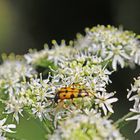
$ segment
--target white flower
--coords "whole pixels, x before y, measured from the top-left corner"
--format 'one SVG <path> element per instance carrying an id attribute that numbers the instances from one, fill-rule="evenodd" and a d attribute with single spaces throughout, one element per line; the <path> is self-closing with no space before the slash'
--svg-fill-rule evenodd
<path id="1" fill-rule="evenodd" d="M 133 60 L 136 64 L 140 65 L 140 43 L 138 41 L 139 44 L 137 46 L 133 46 L 131 54 L 130 54 L 133 59 Z"/>
<path id="2" fill-rule="evenodd" d="M 55 65 L 59 64 L 57 63 L 64 59 L 66 58 L 64 57 L 70 57 L 68 56 L 75 54 L 76 52 L 76 48 L 75 50 L 72 46 L 71 48 L 71 45 L 66 45 L 65 41 L 63 40 L 62 40 L 60 45 L 59 46 L 55 40 L 52 41 L 53 44 L 52 49 L 49 49 L 47 45 L 45 43 L 45 47 L 44 50 L 42 50 L 38 52 L 33 52 L 33 51 L 25 55 L 24 56 L 27 61 L 27 63 L 35 64 L 36 63 L 42 59 L 46 59 L 52 62 L 54 62 Z"/>
<path id="3" fill-rule="evenodd" d="M 119 64 L 122 68 L 127 64 L 131 64 L 128 62 L 132 61 L 135 63 L 140 64 L 140 42 L 137 37 L 136 34 L 130 31 L 123 31 L 122 28 L 116 28 L 110 25 L 106 27 L 102 25 L 99 25 L 89 29 L 87 27 L 85 36 L 81 35 L 78 35 L 78 37 L 76 41 L 75 42 L 74 47 L 79 49 L 80 50 L 85 50 L 93 54 L 93 55 L 97 55 L 101 57 L 106 60 L 110 60 L 112 62 L 112 66 L 115 71 L 117 68 L 117 64 Z"/>
<path id="4" fill-rule="evenodd" d="M 5 118 L 1 120 L 0 121 L 0 137 L 2 137 L 3 133 L 7 133 L 6 132 L 10 133 L 14 133 L 15 132 L 10 129 L 16 128 L 16 125 L 12 124 L 5 124 L 6 120 L 6 118 Z"/>
<path id="5" fill-rule="evenodd" d="M 115 95 L 113 94 L 115 93 L 111 93 L 101 92 L 103 93 L 98 93 L 95 95 L 97 99 L 95 99 L 95 103 L 99 105 L 99 107 L 101 107 L 102 108 L 105 115 L 107 115 L 107 110 L 112 113 L 114 113 L 113 109 L 112 108 L 112 104 L 111 106 L 112 103 L 117 101 L 119 99 L 115 98 L 109 98 Z"/>
<path id="6" fill-rule="evenodd" d="M 140 129 L 140 104 L 137 108 L 136 106 L 132 109 L 129 110 L 134 113 L 135 113 L 135 115 L 131 117 L 126 119 L 126 121 L 135 120 L 137 120 L 137 125 L 135 131 L 135 133 L 139 131 Z"/>
<path id="7" fill-rule="evenodd" d="M 131 59 L 130 58 L 126 53 L 124 49 L 123 50 L 122 46 L 116 46 L 112 45 L 107 48 L 111 49 L 108 51 L 108 55 L 105 59 L 107 60 L 112 59 L 112 68 L 115 70 L 117 70 L 117 64 L 118 64 L 122 67 L 120 68 L 124 68 L 125 64 L 125 58 L 127 60 Z"/>
<path id="8" fill-rule="evenodd" d="M 102 65 L 98 65 L 100 64 L 93 66 L 93 69 L 92 70 L 94 73 L 96 81 L 100 81 L 100 83 L 101 83 L 105 82 L 107 85 L 110 81 L 111 84 L 111 80 L 109 78 L 109 74 L 110 76 L 112 72 L 110 72 L 107 68 L 106 70 L 106 65 L 103 69 Z M 101 82 L 101 81 L 102 81 L 103 82 Z"/>
<path id="9" fill-rule="evenodd" d="M 51 120 L 50 113 L 51 109 L 52 110 L 51 106 L 54 100 L 54 96 L 53 87 L 50 83 L 49 78 L 45 79 L 42 79 L 42 75 L 40 73 L 40 77 L 35 76 L 28 81 L 25 85 L 25 90 L 23 87 L 19 93 L 20 100 L 24 108 L 24 106 L 31 108 L 32 114 L 39 118 L 41 121 L 45 118 Z"/>
<path id="10" fill-rule="evenodd" d="M 48 48 L 44 48 L 44 50 L 38 51 L 38 52 L 34 50 L 29 50 L 29 53 L 24 55 L 24 57 L 26 60 L 28 64 L 32 64 L 36 63 L 40 60 L 43 59 L 47 59 L 48 55 L 49 48 L 48 50 Z"/>
<path id="11" fill-rule="evenodd" d="M 45 99 L 50 97 L 51 98 L 55 96 L 52 94 L 51 95 L 52 91 L 49 80 L 49 78 L 42 80 L 42 76 L 39 77 L 41 78 L 34 77 L 36 78 L 31 78 L 29 83 L 28 81 L 28 84 L 27 84 L 30 89 L 32 94 L 34 95 L 32 96 L 36 96 L 37 101 L 42 101 L 47 100 Z"/>
<path id="12" fill-rule="evenodd" d="M 35 70 L 29 65 L 28 65 L 23 61 L 18 61 L 14 60 L 16 61 L 12 60 L 6 60 L 8 61 L 3 61 L 5 62 L 1 65 L 0 66 L 0 77 L 5 79 L 8 80 L 6 79 L 10 80 L 9 79 L 16 81 L 15 80 L 19 81 L 22 77 L 28 76 L 26 77 L 31 77 L 33 73 L 34 74 L 35 74 Z"/>
<path id="13" fill-rule="evenodd" d="M 46 108 L 51 104 L 46 105 L 48 104 L 44 102 L 40 103 L 42 102 L 38 102 L 32 105 L 32 113 L 35 114 L 42 122 L 42 120 L 47 118 L 48 120 L 52 120 L 50 117 L 49 112 L 51 111 L 51 107 L 50 109 Z"/>
<path id="14" fill-rule="evenodd" d="M 5 93 L 7 93 L 11 95 L 11 96 L 18 93 L 21 87 L 21 83 L 20 82 L 26 77 L 32 77 L 32 75 L 36 73 L 32 66 L 31 66 L 27 64 L 23 61 L 15 60 L 16 61 L 12 60 L 7 60 L 1 65 L 0 66 L 0 80 L 1 78 L 4 82 L 3 87 L 5 89 Z"/>
<path id="15" fill-rule="evenodd" d="M 4 113 L 8 114 L 12 114 L 13 112 L 13 120 L 14 118 L 17 122 L 18 124 L 19 122 L 19 115 L 24 116 L 22 114 L 24 105 L 23 104 L 22 100 L 19 99 L 21 98 L 17 98 L 14 96 L 10 96 L 9 99 L 10 100 L 4 101 L 6 105 L 5 110 L 7 111 Z"/>
<path id="16" fill-rule="evenodd" d="M 129 101 L 133 101 L 134 99 L 135 102 L 133 106 L 134 107 L 129 110 L 134 113 L 136 113 L 131 117 L 126 119 L 127 121 L 132 120 L 137 120 L 137 126 L 135 130 L 135 134 L 140 128 L 140 77 L 136 78 L 138 79 L 134 78 L 135 81 L 133 85 L 131 83 L 131 90 L 128 90 L 128 93 L 127 98 L 129 98 Z M 132 93 L 135 93 L 135 95 L 134 95 L 131 97 L 130 97 Z"/>
<path id="17" fill-rule="evenodd" d="M 131 83 L 131 90 L 128 90 L 128 93 L 127 98 L 129 98 L 129 101 L 133 101 L 134 100 L 135 101 L 134 106 L 139 106 L 140 104 L 140 77 L 139 77 L 136 79 L 134 78 L 135 81 L 133 85 Z M 134 95 L 131 97 L 130 97 L 132 93 L 135 93 L 135 95 Z"/>

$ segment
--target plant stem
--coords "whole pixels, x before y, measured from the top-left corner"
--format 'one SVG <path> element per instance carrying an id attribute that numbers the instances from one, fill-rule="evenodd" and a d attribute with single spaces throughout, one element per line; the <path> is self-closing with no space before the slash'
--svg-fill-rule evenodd
<path id="1" fill-rule="evenodd" d="M 131 117 L 136 113 L 132 112 L 129 112 L 129 113 L 125 115 L 121 118 L 119 119 L 114 123 L 117 128 L 121 128 L 128 124 L 130 121 L 126 121 L 127 118 Z"/>
<path id="2" fill-rule="evenodd" d="M 53 125 L 50 121 L 43 119 L 43 122 L 42 120 L 45 130 L 46 128 L 47 134 L 52 134 L 54 129 Z"/>

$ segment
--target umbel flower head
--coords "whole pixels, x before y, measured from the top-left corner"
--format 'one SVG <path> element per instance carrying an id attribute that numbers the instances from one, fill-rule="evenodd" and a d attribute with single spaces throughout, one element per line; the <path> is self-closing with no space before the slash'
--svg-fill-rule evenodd
<path id="1" fill-rule="evenodd" d="M 31 50 L 30 51 L 29 53 L 24 55 L 26 60 L 28 64 L 35 64 L 35 65 L 43 63 L 48 63 L 45 61 L 50 61 L 54 63 L 54 65 L 57 65 L 61 60 L 65 60 L 65 57 L 69 57 L 74 56 L 80 51 L 80 52 L 87 51 L 87 52 L 93 54 L 91 55 L 97 56 L 96 55 L 102 58 L 106 61 L 111 65 L 113 70 L 117 70 L 117 65 L 120 65 L 122 69 L 123 68 L 127 65 L 133 66 L 132 65 L 132 63 L 136 63 L 136 64 L 140 65 L 140 44 L 139 37 L 134 33 L 130 31 L 124 30 L 123 32 L 122 28 L 116 28 L 112 26 L 101 26 L 99 25 L 92 28 L 91 29 L 87 28 L 85 36 L 78 34 L 77 39 L 72 44 L 72 40 L 67 46 L 64 40 L 63 39 L 61 43 L 59 46 L 55 40 L 52 41 L 53 45 L 51 50 L 50 48 L 49 50 L 48 45 L 45 45 L 45 48 L 39 52 Z"/>
<path id="2" fill-rule="evenodd" d="M 22 113 L 24 105 L 24 101 L 19 96 L 19 92 L 24 89 L 24 84 L 21 83 L 27 78 L 31 78 L 33 74 L 37 73 L 36 72 L 32 66 L 28 65 L 24 59 L 19 59 L 14 55 L 10 54 L 12 55 L 6 56 L 4 54 L 4 61 L 0 66 L 0 93 L 5 93 L 5 97 L 1 95 L 1 100 L 5 105 L 4 109 L 4 113 L 9 114 L 13 114 L 13 119 L 15 119 L 18 123 L 19 121 L 19 114 L 22 115 Z M 3 97 L 5 98 L 2 98 Z"/>
<path id="3" fill-rule="evenodd" d="M 67 117 L 70 112 L 72 112 L 78 108 L 79 109 L 92 108 L 96 106 L 96 110 L 97 109 L 104 112 L 104 115 L 106 115 L 110 112 L 113 113 L 112 104 L 117 101 L 117 98 L 114 98 L 114 93 L 108 93 L 106 90 L 106 86 L 109 82 L 110 84 L 109 75 L 112 73 L 106 68 L 106 64 L 102 65 L 103 60 L 101 58 L 95 57 L 89 54 L 80 53 L 76 55 L 76 60 L 72 58 L 67 59 L 66 56 L 67 61 L 60 61 L 58 64 L 59 68 L 51 77 L 51 75 L 46 79 L 42 79 L 42 76 L 38 77 L 37 75 L 32 76 L 31 78 L 27 80 L 25 79 L 17 83 L 19 87 L 14 87 L 14 94 L 9 94 L 9 98 L 3 102 L 6 104 L 5 111 L 6 114 L 13 114 L 13 118 L 19 123 L 19 115 L 23 116 L 22 112 L 23 112 L 25 107 L 30 109 L 30 113 L 36 116 L 42 121 L 43 119 L 47 119 L 52 121 L 54 116 L 54 122 L 56 126 L 56 121 L 60 119 L 64 116 Z M 62 88 L 69 87 L 67 88 L 71 90 L 70 86 L 74 85 L 75 84 L 74 88 L 77 90 L 73 92 L 73 95 L 87 93 L 89 96 L 82 98 L 74 98 L 73 101 L 71 99 L 64 99 L 63 102 L 65 104 L 61 106 L 61 97 L 60 102 L 56 103 L 54 99 L 55 99 L 56 94 L 62 91 Z M 65 111 L 66 115 L 62 115 Z M 67 92 L 72 93 L 68 90 Z"/>
<path id="4" fill-rule="evenodd" d="M 113 113 L 112 107 L 112 103 L 117 101 L 117 98 L 113 98 L 114 94 L 115 93 L 108 93 L 106 90 L 106 85 L 110 83 L 111 82 L 109 78 L 109 76 L 111 73 L 106 67 L 106 63 L 102 65 L 103 61 L 100 57 L 94 56 L 88 53 L 82 53 L 82 52 L 70 58 L 66 58 L 66 60 L 59 63 L 58 64 L 59 67 L 57 73 L 58 78 L 57 76 L 59 82 L 58 82 L 61 86 L 58 87 L 59 90 L 59 87 L 61 92 L 61 87 L 69 87 L 74 84 L 75 86 L 73 87 L 78 88 L 79 94 L 81 94 L 80 91 L 84 91 L 83 90 L 88 93 L 89 93 L 89 97 L 85 97 L 82 99 L 74 99 L 73 102 L 75 102 L 77 104 L 77 102 L 81 104 L 78 105 L 80 108 L 80 105 L 82 110 L 85 105 L 83 104 L 87 104 L 88 101 L 88 107 L 95 106 L 99 109 L 100 108 L 102 108 L 103 111 L 106 116 L 108 111 L 112 113 Z M 76 86 L 77 83 L 80 86 Z M 55 85 L 56 86 L 57 82 Z M 70 107 L 69 105 L 68 108 Z"/>
<path id="5" fill-rule="evenodd" d="M 131 90 L 128 90 L 128 93 L 127 98 L 129 98 L 129 101 L 134 101 L 134 103 L 133 108 L 130 109 L 131 113 L 132 111 L 134 115 L 131 117 L 126 119 L 127 121 L 132 120 L 137 120 L 137 126 L 135 130 L 135 132 L 139 131 L 140 129 L 140 76 L 136 78 L 134 78 L 134 84 L 131 84 Z M 133 94 L 135 95 L 132 95 Z"/>
<path id="6" fill-rule="evenodd" d="M 71 44 L 67 45 L 66 44 L 64 40 L 62 40 L 60 45 L 59 46 L 55 40 L 52 41 L 53 44 L 52 49 L 49 49 L 48 45 L 46 44 L 44 45 L 44 49 L 40 51 L 36 52 L 38 51 L 29 50 L 31 51 L 29 53 L 24 55 L 25 59 L 26 59 L 28 64 L 36 64 L 41 63 L 39 62 L 43 60 L 44 62 L 45 60 L 50 61 L 54 63 L 54 65 L 57 65 L 59 61 L 63 60 L 64 59 L 66 58 L 64 57 L 69 57 L 71 55 L 75 54 L 77 52 L 76 49 L 71 46 Z"/>
<path id="7" fill-rule="evenodd" d="M 22 81 L 21 85 L 20 83 L 20 88 L 17 93 L 16 93 L 11 96 L 9 95 L 7 99 L 2 102 L 5 104 L 5 113 L 8 114 L 13 114 L 13 119 L 15 119 L 19 124 L 19 117 L 20 115 L 23 116 L 22 111 L 28 109 L 29 112 L 40 119 L 41 121 L 45 118 L 46 119 L 51 120 L 50 114 L 49 113 L 51 110 L 51 104 L 54 102 L 50 99 L 55 96 L 51 94 L 53 91 L 49 85 L 49 80 L 47 79 L 43 80 L 41 76 L 41 74 L 39 78 L 35 75 L 35 76 L 29 79 L 29 81 Z M 47 99 L 49 98 L 50 100 Z"/>
<path id="8" fill-rule="evenodd" d="M 132 63 L 140 64 L 140 42 L 134 33 L 110 26 L 98 26 L 91 29 L 86 29 L 86 36 L 78 36 L 77 41 L 66 45 L 64 40 L 59 46 L 53 39 L 53 45 L 51 50 L 48 46 L 39 52 L 35 51 L 31 51 L 21 59 L 6 59 L 0 66 L 0 100 L 4 105 L 4 112 L 7 117 L 12 115 L 14 120 L 19 123 L 20 118 L 24 113 L 22 112 L 27 111 L 31 115 L 39 118 L 39 119 L 47 129 L 56 129 L 58 123 L 58 128 L 50 139 L 61 140 L 73 140 L 77 139 L 86 140 L 92 139 L 97 140 L 122 140 L 124 139 L 119 132 L 113 125 L 111 121 L 101 116 L 109 117 L 113 112 L 113 103 L 117 101 L 118 99 L 114 97 L 115 92 L 107 93 L 106 86 L 111 83 L 109 76 L 116 70 L 118 63 L 122 68 Z M 130 111 L 136 113 L 137 115 L 127 120 L 138 120 L 136 131 L 140 130 L 140 99 L 139 94 L 140 90 L 139 86 L 140 80 L 136 78 L 134 84 L 129 91 L 128 98 L 135 101 L 134 106 Z M 11 125 L 4 125 L 6 119 L 0 121 L 1 125 L 0 131 L 0 139 L 5 139 L 4 135 L 5 131 L 9 131 L 15 126 Z M 46 125 L 47 120 L 49 122 L 52 128 Z M 99 114 L 91 109 L 96 109 Z M 38 71 L 42 71 L 40 77 Z M 132 95 L 134 91 L 137 95 Z M 79 111 L 75 113 L 76 109 Z"/>
<path id="9" fill-rule="evenodd" d="M 50 137 L 50 140 L 123 140 L 126 138 L 123 138 L 119 131 L 114 127 L 111 120 L 107 120 L 106 118 L 102 118 L 99 114 L 92 110 L 90 111 L 85 110 L 85 112 L 84 114 L 78 113 L 80 112 L 71 115 L 71 117 L 64 121 L 60 123 L 60 124 L 57 129 L 56 129 L 54 134 Z"/>
<path id="10" fill-rule="evenodd" d="M 85 84 L 90 88 L 95 87 L 93 88 L 100 91 L 102 90 L 106 87 L 104 86 L 110 82 L 109 77 L 109 75 L 112 73 L 106 68 L 107 64 L 108 63 L 104 62 L 102 58 L 91 54 L 87 52 L 81 52 L 76 55 L 71 57 L 65 58 L 65 61 L 62 60 L 58 65 L 59 66 L 58 73 L 64 75 L 64 78 L 67 77 L 67 81 L 71 82 L 68 84 L 75 83 L 80 83 Z M 96 89 L 96 85 L 98 85 L 97 87 Z M 95 83 L 99 83 L 97 84 Z M 99 84 L 100 83 L 100 86 Z"/>
<path id="11" fill-rule="evenodd" d="M 36 73 L 36 72 L 33 67 L 27 64 L 25 60 L 21 59 L 23 60 L 19 60 L 16 58 L 12 58 L 16 56 L 13 56 L 11 59 L 10 55 L 2 64 L 1 66 L 0 64 L 0 85 L 2 85 L 0 88 L 4 87 L 2 88 L 6 91 L 4 92 L 7 93 L 11 95 L 16 94 L 16 93 L 20 87 L 20 82 L 21 82 L 23 78 L 28 77 L 28 78 L 32 77 L 32 75 Z"/>
<path id="12" fill-rule="evenodd" d="M 138 38 L 139 38 L 135 33 L 128 31 L 123 31 L 122 28 L 119 28 L 119 29 L 112 26 L 107 26 L 107 27 L 98 25 L 100 26 L 96 26 L 90 29 L 88 27 L 86 30 L 86 34 L 87 35 L 83 36 L 80 34 L 78 34 L 77 39 L 75 42 L 75 48 L 84 49 L 82 50 L 87 50 L 93 54 L 97 54 L 106 60 L 110 60 L 113 70 L 117 70 L 117 66 L 118 64 L 122 67 L 120 68 L 124 68 L 124 66 L 129 64 L 130 61 L 139 65 L 140 65 L 140 42 Z"/>

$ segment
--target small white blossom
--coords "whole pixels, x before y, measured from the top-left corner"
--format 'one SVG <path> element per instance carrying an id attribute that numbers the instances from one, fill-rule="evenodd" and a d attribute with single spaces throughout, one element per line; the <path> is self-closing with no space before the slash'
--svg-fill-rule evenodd
<path id="1" fill-rule="evenodd" d="M 136 64 L 140 65 L 140 44 L 136 45 L 138 46 L 133 46 L 133 48 L 131 54 L 130 54 L 133 59 L 133 60 Z"/>
<path id="2" fill-rule="evenodd" d="M 0 138 L 1 138 L 3 134 L 7 132 L 10 133 L 14 133 L 14 131 L 10 130 L 16 128 L 16 125 L 12 124 L 5 124 L 6 122 L 6 118 L 5 118 L 1 120 L 0 121 Z M 4 137 L 3 138 L 4 140 Z"/>
<path id="3" fill-rule="evenodd" d="M 126 53 L 124 49 L 123 50 L 122 46 L 114 46 L 112 45 L 109 47 L 110 51 L 108 51 L 108 55 L 105 59 L 107 60 L 112 59 L 112 68 L 115 70 L 117 70 L 117 64 L 118 64 L 122 67 L 120 68 L 124 68 L 125 64 L 125 61 L 130 59 L 130 58 Z"/>
<path id="4" fill-rule="evenodd" d="M 48 48 L 44 48 L 44 50 L 38 51 L 33 50 L 29 50 L 29 53 L 24 55 L 24 57 L 26 60 L 28 64 L 32 64 L 36 63 L 40 60 L 43 59 L 47 59 L 48 55 L 47 52 L 49 49 Z"/>
<path id="5" fill-rule="evenodd" d="M 43 80 L 41 74 L 39 78 L 36 76 L 30 79 L 30 81 L 25 84 L 27 84 L 27 88 L 22 92 L 21 91 L 19 95 L 22 97 L 22 95 L 26 97 L 27 101 L 25 99 L 25 101 L 24 105 L 30 108 L 32 112 L 32 114 L 39 118 L 41 121 L 45 118 L 49 120 L 51 120 L 50 113 L 52 110 L 52 108 L 51 107 L 54 101 L 54 96 L 53 87 L 50 83 L 49 78 Z M 24 99 L 23 97 L 22 99 Z"/>
<path id="6" fill-rule="evenodd" d="M 134 106 L 134 108 L 129 110 L 134 113 L 136 114 L 131 117 L 126 119 L 126 121 L 137 120 L 137 125 L 135 131 L 135 133 L 139 131 L 140 129 L 140 104 L 138 107 Z"/>
<path id="7" fill-rule="evenodd" d="M 112 103 L 117 101 L 119 99 L 115 98 L 109 98 L 115 95 L 113 94 L 115 93 L 108 93 L 104 92 L 102 93 L 98 93 L 95 95 L 97 99 L 95 99 L 96 104 L 98 104 L 100 108 L 101 107 L 103 110 L 105 115 L 107 115 L 107 111 L 112 112 L 110 113 L 114 113 L 113 109 L 112 108 L 112 104 L 111 106 Z"/>
<path id="8" fill-rule="evenodd" d="M 0 64 L 0 76 L 1 78 L 14 80 L 16 80 L 14 79 L 19 80 L 23 77 L 28 76 L 26 77 L 31 77 L 33 73 L 34 75 L 35 71 L 30 65 L 28 65 L 23 61 L 6 60 L 1 66 Z"/>
<path id="9" fill-rule="evenodd" d="M 134 100 L 135 101 L 134 106 L 139 106 L 140 104 L 140 77 L 136 78 L 138 79 L 134 79 L 135 81 L 133 85 L 131 83 L 131 90 L 128 90 L 128 93 L 127 98 L 129 98 L 129 101 L 133 101 Z M 135 95 L 132 96 L 130 95 L 133 94 Z M 135 93 L 136 94 L 134 94 L 134 93 Z M 131 97 L 130 98 L 130 96 L 131 96 Z"/>
<path id="10" fill-rule="evenodd" d="M 37 103 L 32 105 L 32 113 L 36 115 L 41 121 L 46 118 L 50 120 L 52 120 L 50 117 L 49 112 L 51 111 L 51 107 L 50 109 L 47 109 L 47 103 L 43 102 L 44 103 L 38 102 Z"/>
<path id="11" fill-rule="evenodd" d="M 129 101 L 133 101 L 134 100 L 135 101 L 133 106 L 134 107 L 129 110 L 134 113 L 132 117 L 126 119 L 127 121 L 132 120 L 137 120 L 137 126 L 135 130 L 135 134 L 140 128 L 140 77 L 136 78 L 138 79 L 134 78 L 134 84 L 131 84 L 131 90 L 128 90 L 128 92 L 127 99 L 128 97 Z M 133 94 L 135 95 L 132 95 Z"/>
<path id="12" fill-rule="evenodd" d="M 19 122 L 19 115 L 24 116 L 22 114 L 23 110 L 23 106 L 24 108 L 22 100 L 18 99 L 17 100 L 15 96 L 11 96 L 10 95 L 9 100 L 5 101 L 6 107 L 5 108 L 6 112 L 4 113 L 8 114 L 12 114 L 13 112 L 13 120 L 14 118 L 17 122 L 18 124 Z"/>

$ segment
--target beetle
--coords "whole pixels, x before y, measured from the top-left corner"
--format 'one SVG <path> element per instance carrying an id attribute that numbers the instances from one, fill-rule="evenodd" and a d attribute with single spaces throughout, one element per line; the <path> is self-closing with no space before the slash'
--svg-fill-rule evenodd
<path id="1" fill-rule="evenodd" d="M 57 91 L 55 96 L 54 99 L 55 102 L 58 103 L 58 100 L 64 101 L 62 100 L 66 99 L 71 99 L 76 98 L 89 96 L 90 94 L 91 93 L 87 90 L 81 87 L 81 85 L 77 84 L 72 84 L 71 86 L 65 87 L 61 87 L 60 90 Z"/>

